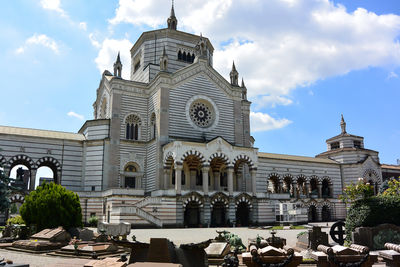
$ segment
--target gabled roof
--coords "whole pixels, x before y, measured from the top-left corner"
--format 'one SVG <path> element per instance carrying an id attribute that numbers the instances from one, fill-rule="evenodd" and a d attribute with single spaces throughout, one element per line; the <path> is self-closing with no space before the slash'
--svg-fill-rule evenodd
<path id="1" fill-rule="evenodd" d="M 81 141 L 85 140 L 85 136 L 83 134 L 67 132 L 55 131 L 26 128 L 15 127 L 5 126 L 0 126 L 0 134 L 9 135 L 15 135 L 31 137 L 48 138 L 67 140 L 77 141 Z"/>
<path id="2" fill-rule="evenodd" d="M 351 137 L 359 139 L 363 139 L 363 137 L 359 136 L 346 133 L 342 133 L 338 135 L 328 139 L 325 141 L 328 142 L 333 141 L 340 138 L 345 137 Z"/>

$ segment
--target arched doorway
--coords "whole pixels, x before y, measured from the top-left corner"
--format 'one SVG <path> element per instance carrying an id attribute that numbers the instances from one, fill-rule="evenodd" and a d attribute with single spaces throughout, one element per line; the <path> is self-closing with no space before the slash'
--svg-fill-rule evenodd
<path id="1" fill-rule="evenodd" d="M 29 166 L 28 166 L 24 164 L 19 164 L 15 165 L 10 168 L 10 172 L 9 176 L 10 178 L 15 180 L 15 182 L 19 183 L 19 188 L 23 183 L 23 189 L 28 189 L 31 177 L 31 172 Z M 32 177 L 32 179 L 35 179 L 35 177 Z"/>
<path id="2" fill-rule="evenodd" d="M 316 222 L 317 220 L 317 214 L 316 207 L 314 205 L 310 205 L 308 211 L 308 221 L 311 222 Z"/>
<path id="3" fill-rule="evenodd" d="M 200 204 L 194 201 L 190 201 L 186 206 L 185 208 L 184 215 L 184 225 L 188 227 L 198 227 L 200 224 Z"/>
<path id="4" fill-rule="evenodd" d="M 250 222 L 250 209 L 249 205 L 245 202 L 240 202 L 237 207 L 236 212 L 236 225 L 239 226 L 249 226 Z"/>
<path id="5" fill-rule="evenodd" d="M 226 214 L 226 210 L 225 203 L 221 201 L 215 202 L 212 208 L 211 221 L 211 226 L 216 227 L 226 226 L 226 221 L 227 217 Z"/>
<path id="6" fill-rule="evenodd" d="M 327 198 L 332 196 L 330 190 L 330 181 L 327 179 L 323 179 L 322 184 L 322 196 L 323 198 Z"/>
<path id="7" fill-rule="evenodd" d="M 329 206 L 325 205 L 322 208 L 321 213 L 322 221 L 327 222 L 325 221 L 330 221 L 331 219 L 330 209 Z"/>

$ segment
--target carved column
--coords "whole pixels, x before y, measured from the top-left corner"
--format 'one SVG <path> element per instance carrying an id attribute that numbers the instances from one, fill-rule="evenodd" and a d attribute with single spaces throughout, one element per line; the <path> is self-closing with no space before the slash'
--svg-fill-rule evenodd
<path id="1" fill-rule="evenodd" d="M 35 189 L 35 184 L 37 169 L 33 169 L 33 167 L 30 171 L 30 179 L 29 190 L 32 191 Z"/>
<path id="2" fill-rule="evenodd" d="M 181 187 L 182 179 L 181 175 L 183 167 L 181 164 L 179 166 L 177 162 L 175 165 L 175 185 L 176 195 L 181 195 Z"/>
<path id="3" fill-rule="evenodd" d="M 227 170 L 228 188 L 229 196 L 233 196 L 233 174 L 234 170 L 233 167 L 228 167 Z"/>
<path id="4" fill-rule="evenodd" d="M 58 184 L 61 184 L 61 179 L 62 171 L 61 170 L 57 170 L 56 179 L 54 179 L 54 182 Z"/>
<path id="5" fill-rule="evenodd" d="M 252 188 L 252 192 L 253 196 L 255 196 L 257 192 L 256 178 L 257 172 L 257 168 L 256 170 L 255 168 L 250 170 L 251 176 Z"/>
<path id="6" fill-rule="evenodd" d="M 166 191 L 169 187 L 169 169 L 165 168 L 164 169 L 164 178 L 163 187 Z"/>
<path id="7" fill-rule="evenodd" d="M 318 194 L 318 198 L 322 198 L 322 183 L 320 182 L 317 183 Z"/>
<path id="8" fill-rule="evenodd" d="M 205 165 L 202 169 L 202 175 L 203 191 L 204 195 L 207 196 L 208 194 L 208 190 L 209 186 L 208 181 L 209 171 L 210 167 L 206 166 Z"/>

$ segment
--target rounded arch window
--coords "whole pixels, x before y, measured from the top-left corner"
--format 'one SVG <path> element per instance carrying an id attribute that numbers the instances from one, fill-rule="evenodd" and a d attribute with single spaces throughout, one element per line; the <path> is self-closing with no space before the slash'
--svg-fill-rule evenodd
<path id="1" fill-rule="evenodd" d="M 213 122 L 215 117 L 215 113 L 212 105 L 208 102 L 202 99 L 203 100 L 197 100 L 193 102 L 190 106 L 189 113 L 191 119 L 194 123 L 196 125 L 202 128 L 206 128 L 212 125 Z"/>
<path id="2" fill-rule="evenodd" d="M 124 171 L 127 172 L 137 172 L 137 170 L 136 166 L 133 165 L 133 164 L 129 164 L 125 167 Z"/>

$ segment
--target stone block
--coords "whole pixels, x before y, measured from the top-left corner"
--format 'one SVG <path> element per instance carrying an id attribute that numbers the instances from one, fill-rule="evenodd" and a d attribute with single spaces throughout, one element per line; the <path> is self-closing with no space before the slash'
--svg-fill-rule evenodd
<path id="1" fill-rule="evenodd" d="M 358 244 L 369 247 L 373 250 L 377 250 L 384 249 L 385 243 L 400 243 L 400 227 L 392 224 L 383 224 L 373 227 L 360 227 L 356 228 L 352 235 L 352 243 Z"/>
<path id="2" fill-rule="evenodd" d="M 125 236 L 125 237 L 130 234 L 131 226 L 131 224 L 126 222 L 116 223 L 99 222 L 98 225 L 98 233 L 101 233 L 101 230 L 105 230 L 105 234 L 111 236 L 116 236 L 114 237 L 121 236 Z"/>

